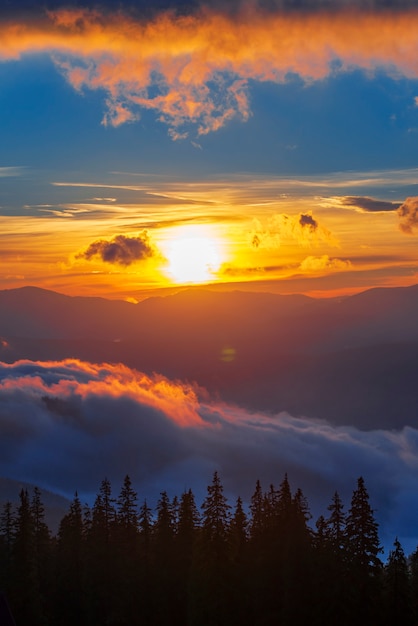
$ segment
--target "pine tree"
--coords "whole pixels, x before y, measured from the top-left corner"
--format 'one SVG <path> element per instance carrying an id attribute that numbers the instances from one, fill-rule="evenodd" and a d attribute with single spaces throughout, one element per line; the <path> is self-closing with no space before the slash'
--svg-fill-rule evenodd
<path id="1" fill-rule="evenodd" d="M 15 533 L 16 521 L 12 503 L 8 501 L 3 505 L 3 509 L 0 518 L 0 589 L 5 590 L 9 595 L 10 589 L 11 578 L 12 572 L 12 556 L 14 537 Z"/>
<path id="2" fill-rule="evenodd" d="M 179 613 L 181 612 L 178 602 L 178 590 L 179 582 L 177 576 L 177 569 L 175 559 L 175 545 L 174 541 L 175 537 L 174 514 L 173 508 L 166 491 L 162 491 L 157 506 L 157 518 L 153 530 L 154 579 L 154 583 L 155 587 L 164 598 L 164 602 L 155 602 L 155 615 L 156 623 L 162 626 L 171 626 L 178 623 Z"/>
<path id="3" fill-rule="evenodd" d="M 331 504 L 327 507 L 330 514 L 329 518 L 327 520 L 327 534 L 332 551 L 337 555 L 342 557 L 345 549 L 345 528 L 346 518 L 343 512 L 344 506 L 338 492 L 335 490 Z"/>
<path id="4" fill-rule="evenodd" d="M 229 528 L 229 539 L 231 559 L 234 563 L 241 563 L 245 554 L 248 541 L 248 520 L 243 508 L 243 503 L 241 497 L 237 497 L 235 510 Z"/>
<path id="5" fill-rule="evenodd" d="M 117 500 L 117 508 L 118 506 L 117 516 L 118 524 L 123 530 L 126 536 L 134 537 L 138 530 L 137 494 L 133 488 L 130 476 L 126 474 L 120 494 Z"/>
<path id="6" fill-rule="evenodd" d="M 265 514 L 265 503 L 262 489 L 260 481 L 257 479 L 255 490 L 251 498 L 250 508 L 251 516 L 249 526 L 249 531 L 250 541 L 254 544 L 258 544 L 260 541 L 265 530 L 266 523 Z"/>
<path id="7" fill-rule="evenodd" d="M 351 504 L 346 520 L 345 539 L 349 547 L 347 565 L 347 588 L 350 592 L 351 596 L 346 599 L 351 611 L 347 618 L 349 623 L 356 616 L 357 623 L 362 624 L 379 623 L 381 610 L 381 599 L 380 595 L 381 587 L 380 577 L 382 570 L 382 564 L 378 556 L 381 550 L 378 533 L 378 525 L 374 517 L 374 513 L 369 502 L 369 496 L 365 486 L 364 480 L 361 476 L 357 482 L 357 487 L 353 492 Z"/>
<path id="8" fill-rule="evenodd" d="M 179 501 L 177 529 L 175 535 L 176 557 L 179 603 L 179 610 L 178 625 L 182 626 L 187 623 L 187 606 L 188 592 L 190 581 L 190 575 L 195 544 L 199 530 L 200 516 L 195 501 L 194 495 L 191 489 L 182 494 Z"/>
<path id="9" fill-rule="evenodd" d="M 360 570 L 368 574 L 376 573 L 381 568 L 382 564 L 378 556 L 382 551 L 379 540 L 378 531 L 378 525 L 374 517 L 373 510 L 370 506 L 369 501 L 369 496 L 365 486 L 364 479 L 360 477 L 357 483 L 357 488 L 353 493 L 351 504 L 346 521 L 346 538 L 349 542 L 350 548 L 350 558 Z"/>
<path id="10" fill-rule="evenodd" d="M 418 547 L 409 557 L 409 574 L 410 578 L 411 600 L 411 605 L 412 619 L 414 624 L 418 624 Z"/>
<path id="11" fill-rule="evenodd" d="M 60 626 L 70 626 L 75 623 L 80 624 L 86 624 L 85 569 L 85 531 L 83 521 L 82 505 L 76 492 L 69 511 L 62 519 L 58 531 L 57 554 L 56 597 L 56 613 L 58 617 Z"/>
<path id="12" fill-rule="evenodd" d="M 35 528 L 28 491 L 22 488 L 19 496 L 20 502 L 17 512 L 15 533 L 12 552 L 11 585 L 10 604 L 17 623 L 33 626 L 42 624 L 44 619 L 40 597 L 39 579 L 35 559 Z"/>
<path id="13" fill-rule="evenodd" d="M 102 482 L 90 515 L 86 525 L 86 511 L 84 512 L 85 530 L 87 539 L 86 552 L 86 584 L 88 591 L 89 614 L 91 622 L 106 623 L 110 624 L 114 622 L 115 604 L 114 598 L 115 578 L 117 564 L 115 546 L 117 539 L 115 500 L 112 496 L 111 483 L 106 477 Z"/>
<path id="14" fill-rule="evenodd" d="M 249 622 L 251 611 L 249 577 L 248 530 L 248 520 L 243 505 L 241 497 L 237 497 L 235 509 L 229 527 L 229 551 L 231 563 L 230 568 L 230 592 L 229 596 L 230 606 L 229 612 L 230 616 L 229 626 L 243 626 Z"/>
<path id="15" fill-rule="evenodd" d="M 139 533 L 138 536 L 138 556 L 136 570 L 136 576 L 139 593 L 137 591 L 137 610 L 142 618 L 141 624 L 155 624 L 154 618 L 156 611 L 156 604 L 162 600 L 155 594 L 155 577 L 152 556 L 153 530 L 153 512 L 145 500 L 139 509 L 138 522 Z"/>
<path id="16" fill-rule="evenodd" d="M 115 592 L 117 596 L 117 607 L 115 611 L 121 621 L 134 626 L 141 622 L 138 613 L 138 591 L 141 578 L 139 567 L 139 533 L 137 503 L 137 492 L 133 489 L 130 477 L 126 474 L 117 502 L 117 562 L 117 575 L 119 584 Z"/>
<path id="17" fill-rule="evenodd" d="M 402 624 L 402 626 L 409 626 L 412 622 L 411 591 L 408 567 L 407 561 L 402 547 L 397 537 L 394 542 L 394 549 L 390 552 L 387 563 L 384 570 L 385 614 L 385 623 L 389 626 L 396 624 Z"/>
<path id="18" fill-rule="evenodd" d="M 42 604 L 42 615 L 48 615 L 52 610 L 47 601 L 49 590 L 52 580 L 52 544 L 50 531 L 45 521 L 45 509 L 42 501 L 40 489 L 35 485 L 31 505 L 31 512 L 33 520 L 33 550 L 35 573 L 37 580 L 37 586 L 39 590 L 39 599 Z"/>
<path id="19" fill-rule="evenodd" d="M 229 505 L 223 491 L 223 487 L 217 472 L 213 476 L 212 484 L 207 487 L 207 496 L 202 505 L 202 523 L 196 547 L 192 569 L 190 595 L 190 605 L 191 609 L 190 622 L 191 626 L 200 626 L 203 622 L 210 626 L 221 626 L 228 624 L 229 567 L 230 563 L 228 552 Z"/>

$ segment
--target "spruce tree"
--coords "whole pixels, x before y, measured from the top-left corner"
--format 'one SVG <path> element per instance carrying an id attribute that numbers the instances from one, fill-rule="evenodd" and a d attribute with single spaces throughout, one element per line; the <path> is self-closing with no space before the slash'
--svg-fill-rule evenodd
<path id="1" fill-rule="evenodd" d="M 120 620 L 133 626 L 140 623 L 140 618 L 138 614 L 138 593 L 140 578 L 140 572 L 138 567 L 139 559 L 139 533 L 137 503 L 137 492 L 133 489 L 130 477 L 126 474 L 117 502 L 117 569 L 118 585 L 115 591 L 117 598 L 117 607 L 116 612 Z"/>
<path id="2" fill-rule="evenodd" d="M 2 512 L 0 516 L 0 589 L 3 589 L 8 595 L 10 592 L 12 569 L 12 552 L 15 533 L 16 521 L 12 503 L 8 500 L 3 506 Z"/>
<path id="3" fill-rule="evenodd" d="M 62 519 L 58 531 L 57 554 L 56 591 L 56 612 L 60 626 L 70 626 L 75 623 L 80 624 L 86 624 L 86 601 L 85 586 L 86 582 L 85 559 L 85 531 L 83 521 L 83 514 L 81 502 L 76 492 L 69 511 Z"/>
<path id="4" fill-rule="evenodd" d="M 50 531 L 45 521 L 45 509 L 42 501 L 40 489 L 35 485 L 31 503 L 31 512 L 33 520 L 33 544 L 35 573 L 39 590 L 39 597 L 42 607 L 42 613 L 46 616 L 50 614 L 51 610 L 48 600 L 49 591 L 52 581 L 53 572 L 52 571 L 52 543 Z"/>
<path id="5" fill-rule="evenodd" d="M 351 612 L 347 617 L 348 623 L 352 623 L 355 615 L 359 624 L 379 623 L 381 619 L 381 580 L 382 564 L 378 556 L 381 550 L 378 533 L 378 525 L 374 517 L 374 512 L 369 503 L 369 497 L 364 480 L 361 476 L 357 482 L 357 487 L 353 492 L 351 503 L 346 520 L 345 539 L 349 547 L 346 572 L 347 572 L 347 590 L 350 594 L 347 598 L 347 604 Z"/>
<path id="6" fill-rule="evenodd" d="M 85 531 L 87 536 L 86 557 L 86 584 L 88 588 L 89 602 L 89 614 L 92 622 L 113 624 L 115 620 L 115 607 L 114 590 L 116 585 L 115 576 L 117 569 L 116 550 L 117 534 L 115 500 L 112 496 L 111 483 L 106 477 L 101 484 L 91 512 L 91 518 L 86 525 Z"/>
<path id="7" fill-rule="evenodd" d="M 229 606 L 228 602 L 229 588 L 229 569 L 230 561 L 228 551 L 228 529 L 230 517 L 229 513 L 230 507 L 224 494 L 222 483 L 216 471 L 213 476 L 212 484 L 207 487 L 207 495 L 202 505 L 202 525 L 200 530 L 193 561 L 190 592 L 190 626 L 200 626 L 205 623 L 209 626 L 227 626 L 229 617 Z"/>
<path id="8" fill-rule="evenodd" d="M 39 580 L 35 557 L 35 525 L 29 495 L 27 489 L 22 489 L 19 496 L 20 502 L 17 511 L 15 531 L 12 553 L 11 586 L 10 604 L 17 623 L 21 623 L 30 626 L 37 626 L 43 623 L 44 619 L 42 603 L 40 597 L 40 591 Z"/>
<path id="9" fill-rule="evenodd" d="M 164 599 L 164 603 L 156 601 L 155 606 L 155 613 L 156 623 L 162 626 L 171 626 L 178 623 L 180 608 L 178 604 L 179 592 L 178 594 L 179 581 L 177 575 L 177 569 L 175 559 L 175 517 L 173 506 L 166 491 L 162 491 L 157 506 L 157 518 L 154 525 L 153 532 L 154 585 Z"/>
<path id="10" fill-rule="evenodd" d="M 378 531 L 378 524 L 374 517 L 374 512 L 369 503 L 369 497 L 363 477 L 360 477 L 357 482 L 357 488 L 353 493 L 351 504 L 346 521 L 346 530 L 345 535 L 350 547 L 350 559 L 358 569 L 366 574 L 371 574 L 376 573 L 381 568 L 382 564 L 378 556 L 382 551 L 379 540 Z"/>
<path id="11" fill-rule="evenodd" d="M 384 611 L 385 622 L 388 626 L 394 624 L 402 624 L 402 626 L 410 626 L 412 622 L 411 590 L 407 559 L 397 537 L 394 542 L 394 549 L 390 551 L 387 563 L 384 569 L 384 596 L 385 600 L 384 605 L 385 613 Z"/>

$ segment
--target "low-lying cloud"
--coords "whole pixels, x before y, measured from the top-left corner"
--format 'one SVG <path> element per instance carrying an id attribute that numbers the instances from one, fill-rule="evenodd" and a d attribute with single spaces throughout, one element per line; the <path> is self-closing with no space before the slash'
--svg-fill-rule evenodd
<path id="1" fill-rule="evenodd" d="M 273 416 L 256 413 L 209 399 L 203 390 L 156 375 L 150 377 L 121 365 L 94 364 L 71 360 L 56 362 L 19 361 L 13 364 L 0 363 L 0 475 L 30 482 L 70 495 L 77 489 L 86 497 L 96 492 L 104 475 L 119 482 L 126 473 L 130 474 L 141 498 L 157 496 L 162 489 L 168 489 L 173 495 L 191 487 L 202 496 L 214 470 L 219 470 L 228 493 L 243 496 L 247 501 L 259 477 L 267 490 L 270 481 L 277 485 L 287 471 L 294 487 L 300 486 L 308 497 L 315 514 L 324 513 L 334 490 L 338 489 L 347 501 L 358 476 L 364 476 L 382 528 L 383 539 L 391 543 L 396 533 L 405 540 L 408 548 L 418 541 L 417 521 L 410 513 L 418 510 L 418 431 L 407 426 L 398 432 L 380 430 L 365 432 L 352 427 L 335 427 L 326 422 L 281 413 Z"/>
<path id="2" fill-rule="evenodd" d="M 98 240 L 90 244 L 85 251 L 77 255 L 77 258 L 82 258 L 88 261 L 98 256 L 104 263 L 116 264 L 127 266 L 139 261 L 144 261 L 156 257 L 162 256 L 151 242 L 147 232 L 145 231 L 136 237 L 130 237 L 122 235 L 118 235 L 110 240 Z"/>
<path id="3" fill-rule="evenodd" d="M 251 115 L 249 90 L 251 81 L 284 83 L 296 74 L 307 83 L 358 67 L 370 75 L 383 68 L 391 75 L 416 78 L 418 11 L 403 5 L 404 10 L 384 11 L 362 10 L 351 5 L 349 9 L 342 3 L 333 12 L 326 3 L 321 11 L 286 11 L 283 5 L 269 11 L 256 8 L 256 3 L 244 3 L 234 12 L 223 12 L 205 7 L 185 15 L 165 12 L 140 19 L 118 12 L 78 9 L 62 9 L 49 13 L 42 19 L 9 19 L 2 24 L 0 60 L 17 59 L 26 54 L 47 53 L 77 92 L 87 89 L 103 91 L 106 107 L 103 124 L 116 126 L 137 120 L 143 110 L 153 110 L 159 120 L 166 124 L 173 139 L 186 138 L 191 124 L 201 136 L 217 130 L 233 119 L 248 120 Z"/>

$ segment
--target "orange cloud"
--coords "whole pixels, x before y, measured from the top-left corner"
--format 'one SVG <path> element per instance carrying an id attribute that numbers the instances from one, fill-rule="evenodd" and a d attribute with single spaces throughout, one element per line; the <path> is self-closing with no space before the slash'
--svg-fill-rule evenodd
<path id="1" fill-rule="evenodd" d="M 326 270 L 344 270 L 349 269 L 353 266 L 349 260 L 344 260 L 337 258 L 331 258 L 327 255 L 323 255 L 319 257 L 310 256 L 306 257 L 300 264 L 300 269 L 304 271 L 313 271 L 311 272 Z"/>
<path id="2" fill-rule="evenodd" d="M 291 216 L 283 213 L 271 216 L 263 227 L 259 220 L 254 220 L 254 228 L 250 235 L 251 241 L 251 245 L 256 248 L 262 245 L 269 247 L 279 247 L 282 241 L 292 239 L 297 241 L 299 245 L 308 247 L 312 245 L 317 245 L 321 243 L 325 243 L 334 247 L 338 247 L 338 241 L 330 231 L 319 224 L 310 211 L 295 216 Z"/>
<path id="3" fill-rule="evenodd" d="M 418 197 L 408 197 L 404 202 L 398 209 L 397 212 L 399 219 L 399 224 L 400 230 L 406 234 L 415 234 L 418 230 Z"/>
<path id="4" fill-rule="evenodd" d="M 158 410 L 180 427 L 198 427 L 204 424 L 198 412 L 199 404 L 195 389 L 191 386 L 183 383 L 171 381 L 160 375 L 151 377 L 122 365 L 94 364 L 80 361 L 76 359 L 68 359 L 61 361 L 42 362 L 18 361 L 11 365 L 1 364 L 10 371 L 0 383 L 0 392 L 4 394 L 21 392 L 32 399 L 35 405 L 49 397 L 49 404 L 59 397 L 61 404 L 71 402 L 76 398 L 83 400 L 96 397 L 129 399 L 138 404 Z M 19 371 L 19 377 L 14 375 Z"/>
<path id="5" fill-rule="evenodd" d="M 245 121 L 251 115 L 248 92 L 248 80 L 283 82 L 290 73 L 296 73 L 307 81 L 323 79 L 331 73 L 357 67 L 370 72 L 382 67 L 391 73 L 418 77 L 418 10 L 374 12 L 345 10 L 331 12 L 275 13 L 247 10 L 233 16 L 211 12 L 208 8 L 188 17 L 164 13 L 147 22 L 135 20 L 119 13 L 115 15 L 77 9 L 51 12 L 41 21 L 3 23 L 0 45 L 0 60 L 16 59 L 26 54 L 49 53 L 75 89 L 101 89 L 105 91 L 107 110 L 102 123 L 116 126 L 137 119 L 142 108 L 154 110 L 160 120 L 169 126 L 173 138 L 185 136 L 184 124 L 194 123 L 201 135 L 218 129 L 235 116 Z"/>

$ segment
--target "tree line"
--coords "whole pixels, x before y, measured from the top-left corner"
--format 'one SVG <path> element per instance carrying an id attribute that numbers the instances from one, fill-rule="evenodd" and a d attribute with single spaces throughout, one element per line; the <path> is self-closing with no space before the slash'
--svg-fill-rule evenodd
<path id="1" fill-rule="evenodd" d="M 0 582 L 18 626 L 67 626 L 71 625 L 150 626 L 295 626 L 308 623 L 314 626 L 389 625 L 418 626 L 418 549 L 407 558 L 397 538 L 386 562 L 382 563 L 378 527 L 363 478 L 359 477 L 347 512 L 337 491 L 324 514 L 313 524 L 307 500 L 299 487 L 293 494 L 286 474 L 278 488 L 272 485 L 265 492 L 258 480 L 247 509 L 239 496 L 233 507 L 228 503 L 219 475 L 216 471 L 199 510 L 191 489 L 172 499 L 163 491 L 153 512 L 145 500 L 140 506 L 129 476 L 125 477 L 119 496 L 113 497 L 109 479 L 102 481 L 93 506 L 82 505 L 77 493 L 54 536 L 48 528 L 40 490 L 35 487 L 32 494 L 22 489 L 16 508 L 9 501 L 4 505 L 0 517 Z"/>

